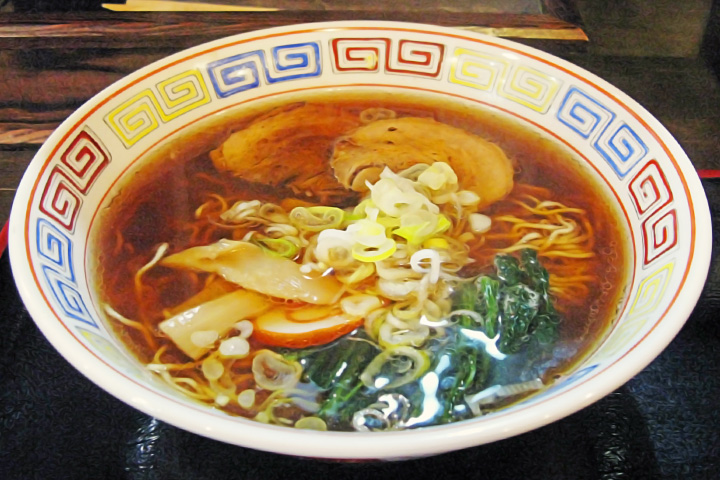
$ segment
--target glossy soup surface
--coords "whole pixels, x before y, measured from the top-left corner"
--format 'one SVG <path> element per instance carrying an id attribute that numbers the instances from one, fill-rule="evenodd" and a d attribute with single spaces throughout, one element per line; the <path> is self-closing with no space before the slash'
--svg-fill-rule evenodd
<path id="1" fill-rule="evenodd" d="M 547 387 L 583 358 L 605 334 L 624 296 L 627 255 L 621 227 L 611 199 L 567 150 L 518 122 L 484 109 L 413 97 L 391 96 L 323 96 L 226 114 L 188 132 L 149 155 L 103 212 L 95 232 L 98 298 L 118 314 L 107 318 L 123 341 L 142 363 L 167 365 L 164 378 L 190 396 L 229 413 L 288 426 L 342 430 L 389 430 L 453 422 L 496 410 Z M 204 298 L 208 301 L 238 288 L 214 273 L 155 265 L 143 272 L 139 282 L 138 271 L 154 257 L 160 244 L 167 244 L 167 255 L 228 239 L 241 242 L 255 226 L 227 225 L 218 215 L 237 202 L 254 200 L 286 206 L 285 214 L 297 206 L 337 206 L 351 212 L 364 196 L 302 175 L 302 165 L 310 159 L 322 158 L 325 174 L 333 176 L 328 161 L 340 136 L 317 130 L 316 135 L 288 125 L 286 143 L 274 149 L 276 167 L 240 177 L 217 169 L 209 154 L 232 134 L 282 110 L 291 110 L 307 102 L 347 117 L 378 108 L 390 110 L 398 117 L 430 118 L 498 144 L 514 165 L 513 191 L 505 198 L 479 210 L 492 221 L 489 231 L 452 239 L 427 241 L 416 248 L 442 249 L 449 242 L 468 252 L 469 261 L 431 291 L 445 313 L 467 306 L 458 304 L 460 286 L 484 276 L 500 283 L 494 260 L 519 239 L 508 235 L 515 224 L 552 224 L 551 214 L 535 216 L 527 205 L 558 212 L 576 228 L 574 240 L 585 255 L 563 257 L 537 246 L 539 262 L 549 272 L 550 328 L 531 326 L 526 339 L 500 349 L 497 329 L 467 317 L 460 323 L 457 316 L 423 326 L 421 339 L 393 346 L 377 338 L 385 320 L 359 320 L 354 329 L 324 344 L 318 331 L 291 343 L 256 326 L 249 337 L 236 326 L 209 341 L 211 353 L 230 336 L 245 338 L 250 352 L 236 357 L 207 353 L 193 360 L 162 331 L 158 324 L 200 303 L 191 299 L 213 282 L 223 288 Z M 269 377 L 287 375 L 298 377 L 279 389 L 256 382 L 258 367 Z M 371 276 L 344 293 L 378 293 Z M 287 308 L 290 316 L 303 302 L 270 297 L 273 308 Z M 380 296 L 383 309 L 390 309 L 400 301 Z M 253 359 L 266 350 L 277 353 L 264 363 Z M 501 298 L 500 309 L 507 318 L 512 307 Z M 389 351 L 395 352 L 391 362 L 376 359 Z M 522 248 L 506 253 L 520 260 Z M 462 227 L 435 234 L 438 239 Z M 291 259 L 301 264 L 302 249 Z M 526 241 L 543 244 L 531 234 Z M 457 179 L 461 190 L 465 179 Z M 513 216 L 524 221 L 508 221 Z"/>

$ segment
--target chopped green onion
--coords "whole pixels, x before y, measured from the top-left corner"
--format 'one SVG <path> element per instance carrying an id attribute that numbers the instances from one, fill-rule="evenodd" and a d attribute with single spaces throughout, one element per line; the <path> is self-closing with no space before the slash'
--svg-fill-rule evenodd
<path id="1" fill-rule="evenodd" d="M 318 232 L 327 229 L 340 227 L 345 217 L 345 212 L 339 208 L 324 206 L 313 206 L 309 207 L 296 207 L 290 212 L 290 221 L 299 228 L 307 231 Z"/>
<path id="2" fill-rule="evenodd" d="M 411 256 L 410 261 L 411 268 L 416 272 L 421 273 L 428 273 L 430 276 L 430 283 L 435 284 L 439 279 L 441 264 L 441 259 L 439 253 L 432 249 L 423 249 L 416 252 Z"/>
<path id="3" fill-rule="evenodd" d="M 282 390 L 291 388 L 295 386 L 299 380 L 302 372 L 302 368 L 299 363 L 287 360 L 280 355 L 270 350 L 265 349 L 259 351 L 253 359 L 252 366 L 252 371 L 256 384 L 262 388 L 268 390 Z"/>
<path id="4" fill-rule="evenodd" d="M 449 187 L 456 186 L 458 182 L 457 176 L 451 167 L 446 162 L 435 162 L 418 176 L 418 183 L 422 184 L 433 190 L 438 191 L 443 190 Z"/>
<path id="5" fill-rule="evenodd" d="M 224 367 L 222 363 L 214 357 L 210 356 L 203 361 L 201 365 L 201 369 L 205 378 L 211 381 L 217 380 L 223 375 L 224 371 Z"/>
<path id="6" fill-rule="evenodd" d="M 304 417 L 296 422 L 294 425 L 295 428 L 302 429 L 321 431 L 327 431 L 327 425 L 324 420 L 318 417 L 311 416 L 309 417 Z"/>
<path id="7" fill-rule="evenodd" d="M 399 346 L 386 349 L 375 357 L 365 369 L 360 377 L 363 384 L 368 387 L 383 390 L 393 389 L 411 382 L 417 379 L 426 371 L 430 364 L 427 352 L 408 346 Z"/>
<path id="8" fill-rule="evenodd" d="M 353 246 L 352 251 L 353 258 L 362 262 L 376 262 L 388 258 L 395 252 L 397 247 L 394 240 L 386 238 L 382 244 L 376 247 L 366 246 L 357 243 Z"/>
<path id="9" fill-rule="evenodd" d="M 262 248 L 267 253 L 273 255 L 293 259 L 297 254 L 299 249 L 295 244 L 288 240 L 283 238 L 262 238 L 252 237 L 251 242 Z"/>
<path id="10" fill-rule="evenodd" d="M 246 389 L 239 394 L 237 399 L 238 403 L 241 407 L 245 409 L 249 409 L 253 407 L 255 403 L 256 397 L 256 392 L 251 389 Z"/>
<path id="11" fill-rule="evenodd" d="M 386 243 L 387 238 L 385 232 L 385 227 L 377 222 L 369 219 L 363 219 L 349 225 L 346 230 L 349 233 L 353 235 L 354 241 L 364 246 L 377 248 Z"/>
<path id="12" fill-rule="evenodd" d="M 417 245 L 444 232 L 451 226 L 451 222 L 442 214 L 434 214 L 423 210 L 414 212 L 401 217 L 401 226 L 391 232 L 394 234 L 404 238 L 412 245 Z"/>
<path id="13" fill-rule="evenodd" d="M 478 233 L 484 233 L 488 231 L 491 227 L 492 223 L 491 218 L 487 216 L 479 213 L 473 213 L 468 216 L 470 228 L 473 232 Z"/>

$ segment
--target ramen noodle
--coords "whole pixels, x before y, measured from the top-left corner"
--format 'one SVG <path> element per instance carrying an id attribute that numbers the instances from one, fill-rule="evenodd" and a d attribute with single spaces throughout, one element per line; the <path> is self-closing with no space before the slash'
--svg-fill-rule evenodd
<path id="1" fill-rule="evenodd" d="M 617 216 L 603 189 L 563 147 L 516 121 L 485 110 L 413 97 L 340 97 L 327 95 L 225 115 L 166 144 L 145 161 L 103 213 L 97 235 L 98 295 L 109 322 L 145 366 L 182 394 L 234 415 L 295 428 L 368 431 L 396 430 L 454 422 L 491 413 L 548 387 L 591 351 L 607 330 L 623 293 L 626 255 Z"/>

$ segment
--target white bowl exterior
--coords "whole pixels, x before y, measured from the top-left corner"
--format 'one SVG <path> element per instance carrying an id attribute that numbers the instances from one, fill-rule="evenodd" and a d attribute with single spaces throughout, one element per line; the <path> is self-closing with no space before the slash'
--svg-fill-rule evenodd
<path id="1" fill-rule="evenodd" d="M 329 458 L 393 458 L 432 454 L 489 442 L 527 431 L 563 417 L 601 398 L 640 371 L 669 343 L 691 313 L 706 278 L 711 249 L 710 216 L 703 190 L 691 163 L 669 133 L 639 105 L 597 77 L 550 55 L 507 41 L 446 28 L 386 22 L 332 22 L 271 29 L 212 42 L 172 56 L 143 69 L 101 92 L 62 124 L 36 155 L 21 183 L 11 215 L 10 248 L 12 267 L 22 297 L 36 323 L 63 356 L 94 382 L 135 408 L 196 433 L 231 443 L 280 453 Z M 147 373 L 116 339 L 98 312 L 93 290 L 88 284 L 88 234 L 98 209 L 107 202 L 116 180 L 136 166 L 145 152 L 209 116 L 280 95 L 310 93 L 330 88 L 368 88 L 446 96 L 515 117 L 543 134 L 566 144 L 617 200 L 630 233 L 632 279 L 622 313 L 607 339 L 574 373 L 542 393 L 500 412 L 466 422 L 411 431 L 374 434 L 303 431 L 271 426 L 235 417 L 186 400 Z"/>

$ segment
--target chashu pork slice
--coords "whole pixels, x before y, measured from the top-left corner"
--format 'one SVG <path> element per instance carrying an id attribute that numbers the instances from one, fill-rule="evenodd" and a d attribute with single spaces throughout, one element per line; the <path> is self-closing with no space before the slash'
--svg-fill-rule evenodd
<path id="1" fill-rule="evenodd" d="M 227 171 L 248 181 L 274 186 L 286 185 L 305 193 L 319 195 L 326 191 L 343 191 L 343 187 L 334 178 L 328 164 L 328 160 L 334 143 L 337 138 L 360 125 L 359 117 L 330 104 L 296 104 L 288 108 L 279 108 L 255 120 L 245 128 L 235 132 L 216 149 L 209 154 L 217 170 Z"/>
<path id="2" fill-rule="evenodd" d="M 360 192 L 367 191 L 366 180 L 373 184 L 386 166 L 396 172 L 420 163 L 447 162 L 458 176 L 460 188 L 474 191 L 480 198 L 479 208 L 485 207 L 503 198 L 512 190 L 514 169 L 512 163 L 498 145 L 466 131 L 428 118 L 414 117 L 399 118 L 379 120 L 360 127 L 351 132 L 336 143 L 330 163 L 337 178 L 344 187 Z"/>

